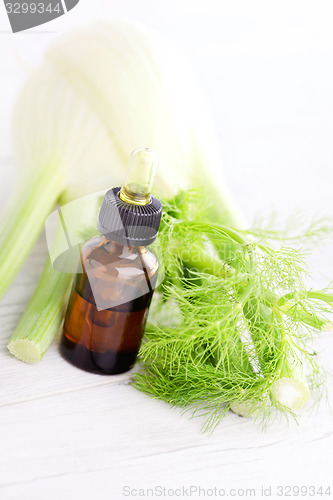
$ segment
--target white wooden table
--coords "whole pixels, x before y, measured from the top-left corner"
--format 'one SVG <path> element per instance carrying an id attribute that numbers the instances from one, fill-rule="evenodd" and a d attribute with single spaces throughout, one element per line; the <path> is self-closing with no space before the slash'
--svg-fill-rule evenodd
<path id="1" fill-rule="evenodd" d="M 263 432 L 249 420 L 230 414 L 212 436 L 200 433 L 201 422 L 144 395 L 129 385 L 129 374 L 104 377 L 77 370 L 60 357 L 56 339 L 40 364 L 27 365 L 10 356 L 6 344 L 35 287 L 46 257 L 45 236 L 41 237 L 32 254 L 0 305 L 0 500 L 118 499 L 139 496 L 139 488 L 165 487 L 168 491 L 159 498 L 176 497 L 178 486 L 225 489 L 225 494 L 237 498 L 262 498 L 262 486 L 269 498 L 279 498 L 277 486 L 330 486 L 333 496 L 333 416 L 325 403 L 313 414 L 307 407 L 300 413 L 299 425 L 276 423 Z M 268 209 L 273 202 L 285 214 L 298 204 L 310 214 L 320 211 L 332 215 L 332 94 L 331 45 L 325 53 L 297 51 L 297 43 L 289 45 L 291 52 L 269 46 L 269 29 L 264 31 L 268 41 L 259 54 L 249 54 L 246 36 L 228 44 L 221 33 L 220 45 L 211 46 L 209 22 L 214 20 L 214 11 L 206 23 L 207 44 L 195 38 L 195 29 L 203 23 L 197 11 L 191 22 L 185 44 L 192 46 L 192 55 L 214 104 L 224 152 L 226 177 L 238 202 L 250 220 L 258 209 Z M 14 163 L 9 138 L 9 116 L 14 94 L 25 76 L 10 55 L 16 51 L 27 59 L 49 41 L 50 35 L 32 35 L 0 38 L 2 72 L 1 91 L 0 209 L 2 209 L 13 183 Z M 321 283 L 320 272 L 333 277 L 332 247 L 321 253 L 317 250 L 311 260 L 315 271 L 317 283 Z M 186 14 L 184 6 L 171 30 L 173 14 L 168 7 L 162 28 L 180 39 Z M 318 340 L 323 362 L 328 370 L 332 370 L 333 348 L 332 334 L 326 333 Z M 150 24 L 162 19 L 154 2 L 144 2 L 146 9 L 150 6 Z M 93 9 L 92 1 L 81 1 L 81 20 L 88 19 Z M 333 382 L 329 377 L 328 392 L 333 402 Z M 249 29 L 262 30 L 261 23 L 252 25 L 249 20 Z M 199 493 L 192 490 L 192 498 L 204 498 L 204 492 Z M 128 1 L 123 4 L 134 8 L 135 2 Z M 108 15 L 113 10 L 102 2 Z M 318 495 L 310 497 L 310 489 L 307 498 L 330 498 Z M 253 35 L 251 46 L 253 50 L 257 35 Z M 143 13 L 135 11 L 136 18 L 144 17 Z M 245 85 L 242 71 L 248 71 Z M 269 59 L 265 50 L 273 54 Z"/>

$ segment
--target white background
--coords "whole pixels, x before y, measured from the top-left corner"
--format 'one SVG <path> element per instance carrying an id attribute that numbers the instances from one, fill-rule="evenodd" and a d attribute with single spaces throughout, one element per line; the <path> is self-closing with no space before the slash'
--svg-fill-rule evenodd
<path id="1" fill-rule="evenodd" d="M 219 132 L 224 161 L 223 175 L 250 225 L 255 213 L 270 211 L 274 205 L 283 216 L 301 207 L 309 218 L 316 214 L 333 215 L 332 193 L 333 179 L 333 4 L 329 1 L 226 1 L 90 0 L 80 0 L 79 4 L 65 16 L 38 28 L 12 35 L 3 4 L 0 5 L 0 211 L 4 205 L 14 181 L 15 170 L 10 139 L 10 115 L 15 96 L 31 66 L 36 65 L 47 44 L 64 30 L 100 17 L 127 17 L 140 20 L 176 41 L 185 49 L 209 98 Z M 42 242 L 32 255 L 0 306 L 1 366 L 0 463 L 0 499 L 90 498 L 94 493 L 106 498 L 121 499 L 121 486 L 195 484 L 240 487 L 255 487 L 259 497 L 261 485 L 278 484 L 329 484 L 333 457 L 333 418 L 327 406 L 322 407 L 317 416 L 304 411 L 299 428 L 292 424 L 289 430 L 277 423 L 264 434 L 251 423 L 231 415 L 212 437 L 200 435 L 200 421 L 180 417 L 179 411 L 145 397 L 127 385 L 127 375 L 108 380 L 76 370 L 60 360 L 55 344 L 38 366 L 28 366 L 10 358 L 6 351 L 6 343 L 36 284 L 46 253 Z M 320 251 L 316 249 L 311 259 L 315 281 L 320 284 L 325 276 L 333 277 L 332 246 Z M 327 369 L 331 368 L 333 348 L 330 333 L 320 341 Z"/>

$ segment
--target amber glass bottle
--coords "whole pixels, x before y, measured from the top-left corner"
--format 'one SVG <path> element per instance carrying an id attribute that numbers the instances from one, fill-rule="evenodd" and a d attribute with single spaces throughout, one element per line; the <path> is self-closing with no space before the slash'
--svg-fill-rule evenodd
<path id="1" fill-rule="evenodd" d="M 82 247 L 80 268 L 83 271 L 76 274 L 73 287 L 66 314 L 60 348 L 63 357 L 78 367 L 87 371 L 104 374 L 115 374 L 127 371 L 134 365 L 141 343 L 148 312 L 158 275 L 159 261 L 149 246 L 156 238 L 161 217 L 162 207 L 158 199 L 150 195 L 152 181 L 156 167 L 156 159 L 151 150 L 145 148 L 132 153 L 129 171 L 123 188 L 114 188 L 106 193 L 98 220 L 98 228 L 102 235 L 91 239 Z"/>

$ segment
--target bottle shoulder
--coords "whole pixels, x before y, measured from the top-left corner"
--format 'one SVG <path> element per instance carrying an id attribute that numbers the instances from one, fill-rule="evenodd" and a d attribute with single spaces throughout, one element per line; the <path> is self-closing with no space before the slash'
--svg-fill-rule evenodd
<path id="1" fill-rule="evenodd" d="M 81 258 L 83 266 L 85 270 L 90 270 L 94 268 L 103 268 L 107 274 L 117 275 L 119 277 L 133 277 L 146 273 L 150 276 L 157 273 L 159 265 L 158 260 L 153 251 L 146 247 L 141 246 L 137 247 L 125 245 L 112 241 L 107 240 L 104 236 L 98 236 L 92 238 L 84 244 L 81 250 Z"/>

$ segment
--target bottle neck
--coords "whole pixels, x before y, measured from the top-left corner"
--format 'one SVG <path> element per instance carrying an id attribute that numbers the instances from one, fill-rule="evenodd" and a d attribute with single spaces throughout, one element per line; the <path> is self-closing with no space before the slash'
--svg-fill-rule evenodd
<path id="1" fill-rule="evenodd" d="M 145 246 L 135 246 L 129 245 L 125 243 L 122 243 L 106 238 L 103 234 L 102 239 L 102 244 L 106 247 L 109 252 L 114 254 L 119 255 L 123 254 L 125 252 L 129 254 L 136 254 L 140 253 L 140 254 L 148 252 Z"/>

